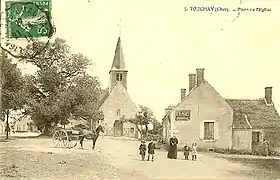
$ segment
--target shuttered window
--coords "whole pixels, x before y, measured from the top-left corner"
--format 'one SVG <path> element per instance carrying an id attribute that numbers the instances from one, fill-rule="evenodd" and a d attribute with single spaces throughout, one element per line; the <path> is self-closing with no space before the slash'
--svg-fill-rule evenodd
<path id="1" fill-rule="evenodd" d="M 204 139 L 209 140 L 214 140 L 214 122 L 204 122 Z"/>

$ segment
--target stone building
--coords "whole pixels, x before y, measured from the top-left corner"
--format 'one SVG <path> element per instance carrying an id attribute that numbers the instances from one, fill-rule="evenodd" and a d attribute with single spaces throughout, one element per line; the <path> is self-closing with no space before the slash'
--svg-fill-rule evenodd
<path id="1" fill-rule="evenodd" d="M 204 79 L 204 69 L 197 69 L 197 74 L 189 74 L 189 92 L 186 96 L 186 89 L 181 89 L 181 101 L 175 106 L 170 106 L 165 109 L 165 115 L 163 119 L 163 138 L 166 143 L 172 135 L 175 134 L 179 140 L 179 146 L 183 146 L 186 142 L 190 144 L 193 142 L 197 142 L 200 148 L 209 149 L 234 149 L 251 151 L 266 138 L 275 145 L 279 145 L 280 135 L 280 117 L 273 104 L 272 97 L 272 87 L 265 87 L 265 94 L 264 98 L 256 99 L 225 99 Z"/>
<path id="2" fill-rule="evenodd" d="M 38 128 L 30 117 L 31 116 L 25 116 L 16 121 L 14 121 L 13 126 L 13 131 L 16 132 L 38 132 Z"/>
<path id="3" fill-rule="evenodd" d="M 127 91 L 127 86 L 128 88 L 127 82 L 128 70 L 126 69 L 123 52 L 122 51 L 121 39 L 119 36 L 118 40 L 113 61 L 111 68 L 109 72 L 109 86 L 106 91 L 101 101 L 99 110 L 102 110 L 104 117 L 104 122 L 106 129 L 106 135 L 120 136 L 133 137 L 138 138 L 138 133 L 137 128 L 134 124 L 122 121 L 120 117 L 130 118 L 134 117 L 138 112 L 136 106 L 130 97 Z"/>

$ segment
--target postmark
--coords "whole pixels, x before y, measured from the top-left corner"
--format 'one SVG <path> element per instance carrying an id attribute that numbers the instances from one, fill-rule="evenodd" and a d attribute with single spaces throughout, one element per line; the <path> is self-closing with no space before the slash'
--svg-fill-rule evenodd
<path id="1" fill-rule="evenodd" d="M 2 23 L 1 32 L 1 48 L 7 52 L 11 55 L 17 58 L 32 58 L 32 56 L 36 56 L 44 47 L 44 45 L 48 45 L 51 38 L 54 34 L 55 30 L 52 24 L 51 15 L 51 0 L 29 0 L 27 1 L 7 1 L 5 4 L 5 19 L 1 21 L 5 23 L 5 27 Z M 34 52 L 27 52 L 25 48 L 39 41 L 44 44 Z"/>

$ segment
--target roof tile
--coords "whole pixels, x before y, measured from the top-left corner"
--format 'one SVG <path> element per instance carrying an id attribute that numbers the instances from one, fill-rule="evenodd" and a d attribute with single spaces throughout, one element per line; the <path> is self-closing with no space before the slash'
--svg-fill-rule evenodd
<path id="1" fill-rule="evenodd" d="M 252 127 L 253 128 L 267 128 L 280 127 L 280 117 L 274 106 L 267 106 L 264 99 L 225 99 L 228 103 L 233 109 L 234 112 L 233 117 L 233 123 L 235 127 L 243 128 L 247 128 L 249 127 L 245 123 L 246 118 L 245 115 L 246 115 L 248 120 Z"/>

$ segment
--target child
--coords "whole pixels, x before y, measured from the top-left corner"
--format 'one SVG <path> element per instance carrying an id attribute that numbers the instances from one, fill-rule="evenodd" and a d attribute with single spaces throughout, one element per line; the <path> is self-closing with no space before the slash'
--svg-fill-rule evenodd
<path id="1" fill-rule="evenodd" d="M 197 144 L 195 143 L 192 144 L 192 150 L 191 148 L 192 152 L 192 160 L 196 161 L 197 157 Z"/>
<path id="2" fill-rule="evenodd" d="M 185 161 L 186 160 L 188 160 L 190 148 L 187 144 L 186 142 L 186 146 L 185 144 L 183 151 L 184 150 Z"/>
<path id="3" fill-rule="evenodd" d="M 146 146 L 145 141 L 141 141 L 141 143 L 139 147 L 140 153 L 139 154 L 141 155 L 142 159 L 142 161 L 146 161 L 145 160 Z"/>
<path id="4" fill-rule="evenodd" d="M 155 144 L 153 140 L 153 138 L 150 143 L 148 145 L 148 160 L 147 158 L 148 162 L 150 158 L 150 154 L 152 157 L 152 162 L 154 159 L 155 149 L 154 151 L 155 147 Z"/>

